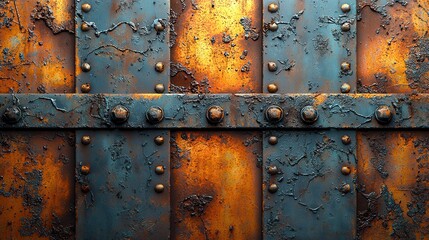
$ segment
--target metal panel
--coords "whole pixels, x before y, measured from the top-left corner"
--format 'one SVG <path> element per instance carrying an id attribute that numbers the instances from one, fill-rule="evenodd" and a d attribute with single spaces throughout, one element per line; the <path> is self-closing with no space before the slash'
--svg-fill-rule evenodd
<path id="1" fill-rule="evenodd" d="M 168 131 L 79 131 L 76 136 L 76 171 L 78 183 L 76 187 L 77 229 L 76 239 L 168 239 L 169 235 L 170 205 L 170 188 L 169 184 L 170 174 Z M 164 144 L 158 146 L 154 140 L 158 135 L 166 139 Z M 159 193 L 155 192 L 155 187 L 159 184 L 163 184 L 165 190 Z M 157 166 L 163 166 L 164 174 L 157 174 Z M 91 140 L 83 139 L 82 136 L 88 136 Z"/>
<path id="2" fill-rule="evenodd" d="M 265 132 L 263 144 L 263 155 L 264 167 L 263 172 L 264 186 L 263 190 L 264 200 L 264 239 L 353 239 L 355 235 L 356 197 L 354 188 L 356 157 L 355 133 L 351 131 L 340 131 L 330 130 L 325 132 L 295 131 L 281 131 Z M 342 144 L 342 135 L 348 135 L 351 140 L 350 145 Z M 348 167 L 349 175 L 343 175 L 343 167 Z M 271 139 L 274 135 L 277 139 L 278 143 Z M 347 187 L 351 192 L 346 192 Z"/>
<path id="3" fill-rule="evenodd" d="M 172 150 L 171 172 L 172 196 L 172 239 L 261 239 L 261 213 L 262 209 L 261 198 L 261 137 L 259 132 L 216 132 L 212 131 L 204 132 L 190 131 L 186 132 L 172 132 Z"/>
<path id="4" fill-rule="evenodd" d="M 74 195 L 74 133 L 65 131 L 61 132 L 47 131 L 8 131 L 2 130 L 0 134 L 0 227 L 1 239 L 72 239 L 75 234 Z"/>
<path id="5" fill-rule="evenodd" d="M 76 60 L 77 80 L 76 91 L 81 92 L 81 85 L 89 83 L 91 87 L 90 93 L 133 93 L 154 92 L 155 86 L 154 82 L 161 84 L 168 88 L 169 58 L 170 54 L 168 44 L 169 1 L 150 1 L 90 0 L 84 2 L 76 0 L 76 46 L 78 50 Z M 164 65 L 164 71 L 156 72 L 155 65 L 161 61 Z M 90 66 L 90 71 L 84 73 L 80 67 L 87 62 Z M 84 12 L 81 6 L 86 3 L 91 5 L 90 12 Z M 82 31 L 82 24 L 86 24 L 88 31 Z M 154 27 L 165 28 L 161 31 L 156 31 Z"/>
<path id="6" fill-rule="evenodd" d="M 284 0 L 275 1 L 264 0 L 264 23 L 265 27 L 263 67 L 264 81 L 264 92 L 268 92 L 267 85 L 276 84 L 280 93 L 318 92 L 331 93 L 339 92 L 343 83 L 348 83 L 354 92 L 356 76 L 355 72 L 356 66 L 356 25 L 355 21 L 356 11 L 355 1 L 349 1 L 350 11 L 344 14 L 341 10 L 341 5 L 346 2 L 339 0 L 296 0 L 292 1 Z M 343 62 L 350 62 L 350 69 L 344 71 L 340 68 Z M 350 23 L 350 31 L 342 31 L 343 23 Z M 278 11 L 268 9 L 270 4 L 278 4 Z M 278 65 L 270 71 L 268 67 L 270 61 Z M 273 31 L 273 24 L 279 28 Z"/>

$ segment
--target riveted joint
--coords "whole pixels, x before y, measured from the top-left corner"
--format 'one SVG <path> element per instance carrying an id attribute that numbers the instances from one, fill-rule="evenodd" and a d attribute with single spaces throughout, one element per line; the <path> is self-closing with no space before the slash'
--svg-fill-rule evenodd
<path id="1" fill-rule="evenodd" d="M 278 190 L 278 185 L 276 184 L 270 184 L 269 188 L 268 186 L 268 191 L 271 193 L 276 193 Z"/>
<path id="2" fill-rule="evenodd" d="M 270 106 L 266 109 L 265 114 L 266 121 L 267 120 L 271 123 L 276 123 L 280 122 L 283 118 L 284 117 L 284 113 L 282 108 L 278 106 Z"/>
<path id="3" fill-rule="evenodd" d="M 345 3 L 346 4 L 342 4 L 341 9 L 343 13 L 347 13 L 351 11 L 351 6 L 350 5 Z"/>
<path id="4" fill-rule="evenodd" d="M 156 19 L 154 22 L 153 26 L 154 28 L 158 33 L 164 31 L 165 29 L 165 25 L 164 21 L 161 20 L 163 19 Z"/>
<path id="5" fill-rule="evenodd" d="M 275 136 L 270 136 L 268 139 L 268 143 L 271 145 L 276 145 L 278 142 L 278 138 Z"/>
<path id="6" fill-rule="evenodd" d="M 393 116 L 392 111 L 390 107 L 386 105 L 382 105 L 377 108 L 374 114 L 377 121 L 381 124 L 387 124 L 392 120 Z"/>
<path id="7" fill-rule="evenodd" d="M 90 172 L 90 166 L 84 165 L 82 165 L 81 168 L 81 173 L 84 175 L 88 175 Z"/>
<path id="8" fill-rule="evenodd" d="M 279 9 L 279 5 L 276 3 L 270 3 L 268 6 L 268 11 L 272 13 L 274 13 L 278 11 Z"/>
<path id="9" fill-rule="evenodd" d="M 164 118 L 164 112 L 162 108 L 158 107 L 155 106 L 148 109 L 146 113 L 146 118 L 149 123 L 154 124 L 160 123 Z"/>
<path id="10" fill-rule="evenodd" d="M 82 136 L 81 139 L 81 143 L 84 145 L 88 145 L 91 143 L 91 139 L 90 136 L 86 135 L 84 136 Z"/>
<path id="11" fill-rule="evenodd" d="M 111 112 L 111 118 L 114 123 L 118 124 L 125 123 L 128 119 L 130 114 L 129 110 L 125 106 L 119 105 L 118 105 L 114 107 Z"/>
<path id="12" fill-rule="evenodd" d="M 160 166 L 156 166 L 155 171 L 155 172 L 157 175 L 161 175 L 164 174 L 165 170 L 164 166 L 158 165 Z"/>
<path id="13" fill-rule="evenodd" d="M 157 184 L 154 188 L 155 192 L 158 193 L 162 193 L 163 192 L 165 188 L 163 184 Z"/>
<path id="14" fill-rule="evenodd" d="M 344 194 L 349 193 L 351 190 L 351 185 L 349 184 L 343 184 L 340 188 L 339 190 Z"/>
<path id="15" fill-rule="evenodd" d="M 268 174 L 273 175 L 275 175 L 279 173 L 279 168 L 278 170 L 277 166 L 269 166 L 267 172 L 268 170 Z"/>
<path id="16" fill-rule="evenodd" d="M 318 119 L 318 113 L 316 109 L 312 106 L 304 106 L 306 107 L 302 108 L 300 115 L 301 115 L 301 120 L 306 123 L 308 124 L 312 124 L 315 123 Z"/>
<path id="17" fill-rule="evenodd" d="M 164 137 L 162 136 L 158 136 L 154 138 L 154 140 L 155 144 L 159 146 L 164 144 Z"/>
<path id="18" fill-rule="evenodd" d="M 5 122 L 9 124 L 14 124 L 19 122 L 20 121 L 22 117 L 22 113 L 21 109 L 17 106 L 11 106 L 13 107 L 8 107 L 3 114 L 2 117 Z"/>
<path id="19" fill-rule="evenodd" d="M 206 113 L 206 117 L 209 123 L 213 124 L 217 124 L 222 122 L 224 118 L 224 111 L 222 107 L 218 106 L 213 106 L 209 107 Z"/>

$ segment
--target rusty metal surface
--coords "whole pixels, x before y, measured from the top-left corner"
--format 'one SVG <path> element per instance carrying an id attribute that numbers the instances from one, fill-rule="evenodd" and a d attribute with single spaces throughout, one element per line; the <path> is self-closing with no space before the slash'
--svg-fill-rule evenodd
<path id="1" fill-rule="evenodd" d="M 172 132 L 171 145 L 171 175 L 172 239 L 261 239 L 261 215 L 262 209 L 261 198 L 261 135 L 257 132 L 245 132 L 209 131 L 203 132 L 190 131 L 186 132 Z"/>
<path id="2" fill-rule="evenodd" d="M 0 121 L 0 128 L 166 128 L 258 128 L 262 129 L 275 128 L 281 129 L 290 128 L 411 128 L 428 128 L 429 110 L 429 96 L 423 95 L 342 94 L 294 94 L 284 95 L 262 94 L 234 94 L 198 95 L 176 94 L 92 95 L 80 94 L 62 95 L 58 94 L 46 95 L 0 95 L 0 113 L 4 114 L 7 108 L 15 105 L 21 109 L 22 117 L 20 122 L 12 124 Z M 225 116 L 223 122 L 216 124 L 209 124 L 206 118 L 206 112 L 209 106 L 218 105 L 224 109 Z M 111 110 L 119 104 L 129 109 L 129 120 L 123 123 L 113 123 Z M 392 121 L 387 124 L 381 124 L 375 120 L 375 110 L 382 105 L 389 106 L 392 112 Z M 277 123 L 272 123 L 267 120 L 265 111 L 272 105 L 277 105 L 284 110 L 284 118 Z M 301 120 L 300 111 L 306 106 L 312 106 L 318 111 L 318 117 L 316 122 L 312 124 L 305 123 Z M 150 123 L 147 119 L 147 111 L 152 107 L 160 107 L 163 111 L 163 117 L 159 123 Z"/>
<path id="3" fill-rule="evenodd" d="M 170 203 L 170 170 L 169 151 L 170 147 L 168 143 L 169 131 L 99 131 L 89 130 L 87 131 L 79 131 L 76 136 L 76 208 L 77 220 L 76 227 L 76 239 L 168 239 L 169 235 Z M 154 140 L 159 135 L 166 139 L 164 144 L 158 146 Z M 157 184 L 163 184 L 165 188 L 162 193 L 157 193 L 154 188 Z M 155 172 L 156 166 L 164 166 L 165 172 L 160 175 Z M 81 142 L 84 135 L 91 137 L 90 143 L 85 145 Z M 89 172 L 82 172 L 82 166 L 89 166 Z"/>
<path id="4" fill-rule="evenodd" d="M 245 0 L 230 1 L 226 0 L 171 0 L 171 60 L 171 92 L 184 93 L 209 93 L 261 92 L 261 54 L 262 50 L 261 1 Z"/>
<path id="5" fill-rule="evenodd" d="M 428 171 L 429 157 L 428 153 L 429 145 L 429 135 L 427 131 L 418 131 L 408 130 L 406 131 L 391 131 L 387 132 L 365 131 L 358 133 L 358 212 L 357 216 L 358 234 L 361 239 L 427 239 L 429 235 L 429 214 L 427 209 L 429 204 Z"/>
<path id="6" fill-rule="evenodd" d="M 2 130 L 0 134 L 0 227 L 1 239 L 73 239 L 75 231 L 74 195 L 74 133 L 65 131 L 60 132 L 52 131 L 8 131 Z"/>
<path id="7" fill-rule="evenodd" d="M 384 0 L 375 1 L 373 0 L 358 0 L 358 9 L 358 55 L 358 92 L 367 93 L 408 93 L 412 92 L 429 93 L 429 63 L 428 59 L 429 45 L 429 38 L 427 29 L 429 18 L 429 2 L 426 0 L 400 0 L 396 1 Z"/>
<path id="8" fill-rule="evenodd" d="M 319 92 L 330 93 L 339 93 L 342 83 L 348 83 L 352 88 L 355 92 L 356 68 L 356 8 L 355 1 L 349 1 L 351 12 L 343 13 L 340 8 L 344 1 L 336 0 L 323 0 L 319 1 L 301 0 L 290 1 L 284 0 L 277 1 L 263 0 L 264 20 L 264 30 L 265 36 L 263 42 L 264 49 L 263 58 L 264 92 L 267 92 L 267 84 L 277 84 L 279 93 Z M 352 65 L 349 71 L 341 71 L 341 62 L 348 62 Z M 279 11 L 275 12 L 268 11 L 268 6 L 272 3 L 278 4 Z M 342 23 L 351 23 L 351 29 L 347 32 L 341 31 Z M 270 61 L 276 63 L 277 67 L 270 72 L 267 65 Z M 278 29 L 274 31 L 269 30 L 271 24 L 277 24 Z"/>
<path id="9" fill-rule="evenodd" d="M 81 85 L 87 83 L 91 85 L 91 93 L 154 93 L 155 83 L 164 84 L 166 89 L 169 82 L 169 63 L 170 53 L 168 44 L 169 38 L 168 34 L 169 30 L 169 1 L 150 1 L 90 0 L 84 2 L 76 0 L 76 45 L 77 49 L 76 62 L 76 92 L 81 92 Z M 163 62 L 165 66 L 164 72 L 156 72 L 155 65 L 159 62 Z M 90 12 L 83 12 L 81 8 L 84 3 L 88 3 L 92 6 Z M 90 72 L 83 72 L 80 67 L 85 63 L 90 64 Z M 155 25 L 159 23 L 166 29 L 159 32 L 155 30 Z M 86 23 L 90 30 L 83 32 L 81 28 L 82 23 Z"/>
<path id="10" fill-rule="evenodd" d="M 73 18 L 74 14 L 74 6 L 73 1 L 65 0 L 50 1 L 46 0 L 13 0 L 13 1 L 0 1 L 0 14 L 1 18 L 0 27 L 0 49 L 1 53 L 0 68 L 0 92 L 4 93 L 12 92 L 19 93 L 74 93 L 74 22 Z"/>
<path id="11" fill-rule="evenodd" d="M 354 189 L 356 166 L 356 150 L 355 133 L 351 131 L 342 131 L 328 130 L 324 132 L 296 131 L 279 131 L 265 132 L 263 144 L 263 161 L 264 165 L 263 172 L 264 239 L 322 239 L 346 239 L 351 239 L 355 237 L 356 224 L 355 220 L 356 212 L 356 193 Z M 342 135 L 348 135 L 353 141 L 348 145 L 343 145 L 342 140 Z M 349 175 L 342 175 L 343 166 L 349 167 L 351 171 Z M 268 141 L 271 136 L 277 137 L 278 144 L 273 144 Z M 279 189 L 275 192 L 271 192 L 270 185 L 275 183 Z M 346 184 L 350 185 L 350 193 L 343 192 Z M 271 167 L 277 167 L 277 171 L 272 171 Z"/>

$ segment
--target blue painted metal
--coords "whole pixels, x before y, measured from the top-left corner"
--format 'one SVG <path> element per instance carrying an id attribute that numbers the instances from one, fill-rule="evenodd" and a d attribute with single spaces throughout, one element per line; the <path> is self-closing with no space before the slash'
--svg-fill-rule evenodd
<path id="1" fill-rule="evenodd" d="M 264 91 L 267 92 L 266 85 L 273 83 L 277 84 L 280 93 L 320 92 L 325 93 L 338 93 L 342 84 L 347 82 L 355 91 L 356 81 L 356 19 L 356 1 L 346 1 L 351 6 L 351 11 L 347 13 L 341 12 L 341 5 L 346 2 L 341 0 L 321 0 L 317 1 L 311 0 L 282 0 L 278 1 L 264 0 L 264 24 L 278 23 L 278 31 L 271 31 L 267 29 L 263 42 L 264 50 L 263 57 Z M 267 11 L 268 5 L 273 2 L 279 3 L 279 10 L 274 13 Z M 345 61 L 351 63 L 351 70 L 346 72 L 341 71 L 340 64 Z M 268 62 L 276 62 L 278 70 L 270 72 L 267 67 Z M 351 29 L 347 32 L 341 31 L 341 25 L 346 22 L 351 23 Z"/>
<path id="2" fill-rule="evenodd" d="M 169 70 L 170 52 L 168 42 L 170 1 L 151 1 L 89 0 L 84 2 L 76 0 L 76 24 L 77 69 L 85 62 L 90 64 L 91 68 L 89 72 L 77 71 L 76 82 L 76 91 L 80 93 L 80 85 L 87 83 L 91 84 L 91 93 L 152 93 L 156 83 L 164 84 L 168 88 L 169 78 Z M 165 70 L 161 73 L 154 70 L 156 62 L 164 62 Z M 88 2 L 92 6 L 90 11 L 86 13 L 82 11 L 81 5 Z M 165 27 L 164 31 L 158 32 L 154 29 L 154 25 L 159 22 Z M 89 24 L 90 30 L 85 32 L 81 30 L 81 23 Z"/>
<path id="3" fill-rule="evenodd" d="M 354 239 L 356 226 L 356 193 L 354 189 L 356 158 L 356 144 L 354 131 L 344 131 L 328 130 L 324 132 L 296 131 L 276 131 L 264 133 L 263 152 L 264 170 L 263 168 L 264 196 L 263 202 L 264 210 L 264 239 Z M 349 135 L 352 140 L 350 145 L 343 145 L 341 138 L 344 134 Z M 271 184 L 277 184 L 279 188 L 276 193 L 269 193 L 267 187 Z M 278 143 L 274 145 L 269 145 L 268 140 L 269 136 L 278 136 Z M 353 172 L 349 175 L 343 175 L 341 171 L 343 166 L 349 166 Z M 271 166 L 277 166 L 278 174 L 270 175 L 267 170 Z M 345 184 L 351 184 L 351 192 L 344 194 L 341 190 Z"/>
<path id="4" fill-rule="evenodd" d="M 76 187 L 77 239 L 169 239 L 170 213 L 170 163 L 169 159 L 170 147 L 168 141 L 170 132 L 161 130 L 144 132 L 132 131 L 81 130 L 76 132 L 76 166 L 77 182 Z M 157 136 L 162 136 L 168 140 L 162 145 L 156 145 L 153 139 Z M 91 142 L 88 146 L 80 143 L 83 135 L 91 136 Z M 157 193 L 153 190 L 156 184 L 162 184 L 166 187 L 163 193 Z M 158 165 L 162 166 L 166 169 L 163 175 L 157 175 L 154 168 Z M 90 173 L 86 175 L 81 173 L 81 165 L 90 166 Z M 84 186 L 89 186 L 89 192 L 85 193 L 80 189 Z"/>

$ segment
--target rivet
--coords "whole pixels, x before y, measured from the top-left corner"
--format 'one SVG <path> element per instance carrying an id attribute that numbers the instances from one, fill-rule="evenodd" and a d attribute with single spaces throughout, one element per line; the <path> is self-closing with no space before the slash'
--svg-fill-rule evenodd
<path id="1" fill-rule="evenodd" d="M 13 107 L 8 107 L 3 114 L 3 120 L 7 123 L 12 124 L 16 123 L 20 121 L 22 117 L 22 113 L 20 108 L 17 106 L 11 106 Z"/>
<path id="2" fill-rule="evenodd" d="M 158 107 L 152 107 L 148 109 L 146 113 L 146 118 L 149 123 L 154 124 L 161 122 L 164 118 L 164 113 L 162 108 Z"/>
<path id="3" fill-rule="evenodd" d="M 268 189 L 269 192 L 272 193 L 276 193 L 278 190 L 278 185 L 276 184 L 271 184 Z"/>
<path id="4" fill-rule="evenodd" d="M 351 172 L 351 168 L 347 166 L 343 166 L 341 170 L 342 174 L 345 175 L 349 175 Z"/>
<path id="5" fill-rule="evenodd" d="M 91 65 L 90 64 L 85 62 L 85 64 L 84 62 L 81 66 L 82 71 L 85 72 L 89 72 L 91 69 Z"/>
<path id="6" fill-rule="evenodd" d="M 216 124 L 222 122 L 224 118 L 224 111 L 222 107 L 218 106 L 212 106 L 210 107 L 209 107 L 206 113 L 206 117 L 209 123 Z"/>
<path id="7" fill-rule="evenodd" d="M 157 62 L 155 65 L 155 70 L 160 73 L 164 71 L 164 66 L 163 62 Z"/>
<path id="8" fill-rule="evenodd" d="M 90 26 L 85 22 L 81 24 L 81 30 L 85 32 L 90 30 Z"/>
<path id="9" fill-rule="evenodd" d="M 157 184 L 154 189 L 156 193 L 162 193 L 163 192 L 165 188 L 163 184 Z"/>
<path id="10" fill-rule="evenodd" d="M 81 185 L 81 191 L 84 193 L 88 193 L 90 190 L 90 188 L 88 184 L 84 183 Z"/>
<path id="11" fill-rule="evenodd" d="M 90 172 L 90 167 L 86 165 L 82 165 L 81 168 L 81 173 L 84 175 L 88 175 Z"/>
<path id="12" fill-rule="evenodd" d="M 90 144 L 91 140 L 90 136 L 86 135 L 85 135 L 81 137 L 81 142 L 83 145 L 87 145 Z"/>
<path id="13" fill-rule="evenodd" d="M 278 142 L 278 138 L 275 136 L 270 136 L 268 140 L 268 143 L 271 145 L 276 145 Z"/>
<path id="14" fill-rule="evenodd" d="M 269 166 L 268 171 L 268 172 L 270 175 L 274 175 L 278 174 L 278 168 L 275 166 Z"/>
<path id="15" fill-rule="evenodd" d="M 345 193 L 349 193 L 351 191 L 351 187 L 350 184 L 343 184 L 345 185 L 341 186 L 340 191 L 345 194 Z"/>
<path id="16" fill-rule="evenodd" d="M 276 93 L 278 90 L 278 86 L 276 84 L 272 83 L 268 85 L 267 88 L 268 92 L 271 93 Z"/>
<path id="17" fill-rule="evenodd" d="M 300 113 L 302 121 L 303 121 L 306 123 L 311 124 L 317 121 L 318 117 L 318 114 L 316 109 L 312 106 L 304 106 L 306 107 L 302 108 L 301 113 Z"/>
<path id="18" fill-rule="evenodd" d="M 91 89 L 91 87 L 89 83 L 84 83 L 86 84 L 82 84 L 81 87 L 81 92 L 84 93 L 89 93 Z"/>
<path id="19" fill-rule="evenodd" d="M 119 124 L 126 122 L 128 119 L 130 114 L 129 109 L 124 106 L 120 105 L 116 105 L 111 111 L 111 118 L 114 123 Z"/>
<path id="20" fill-rule="evenodd" d="M 155 24 L 154 25 L 154 29 L 158 32 L 160 32 L 164 31 L 165 27 L 163 23 L 159 20 L 156 20 Z"/>
<path id="21" fill-rule="evenodd" d="M 378 122 L 382 124 L 386 124 L 390 122 L 391 121 L 393 116 L 392 117 L 392 112 L 389 106 L 385 105 L 382 105 L 377 108 L 375 112 L 375 117 Z"/>
<path id="22" fill-rule="evenodd" d="M 90 11 L 91 9 L 91 5 L 87 3 L 83 3 L 85 4 L 82 4 L 81 8 L 83 12 L 87 12 L 86 13 Z"/>
<path id="23" fill-rule="evenodd" d="M 351 10 L 351 6 L 348 4 L 342 4 L 341 9 L 344 13 L 346 13 L 350 11 Z"/>
<path id="24" fill-rule="evenodd" d="M 270 31 L 277 31 L 278 29 L 278 24 L 274 22 L 270 22 L 272 23 L 269 23 L 268 28 Z"/>
<path id="25" fill-rule="evenodd" d="M 156 84 L 154 89 L 156 93 L 163 93 L 165 90 L 165 88 L 163 84 Z"/>
<path id="26" fill-rule="evenodd" d="M 340 89 L 341 91 L 341 93 L 349 93 L 351 89 L 351 86 L 347 83 L 343 83 Z"/>
<path id="27" fill-rule="evenodd" d="M 341 63 L 341 69 L 343 72 L 347 72 L 351 70 L 351 64 L 348 62 L 345 62 Z"/>
<path id="28" fill-rule="evenodd" d="M 154 141 L 156 145 L 162 145 L 164 142 L 164 137 L 162 136 L 158 136 L 154 138 Z"/>
<path id="29" fill-rule="evenodd" d="M 164 174 L 165 170 L 163 166 L 159 165 L 160 166 L 156 166 L 155 171 L 156 174 L 160 175 Z"/>
<path id="30" fill-rule="evenodd" d="M 275 3 L 270 3 L 268 6 L 268 11 L 272 13 L 274 13 L 278 11 L 279 9 L 279 5 Z"/>
<path id="31" fill-rule="evenodd" d="M 351 142 L 351 137 L 347 135 L 343 135 L 341 138 L 342 143 L 345 145 L 349 145 Z"/>
<path id="32" fill-rule="evenodd" d="M 341 29 L 343 32 L 347 32 L 350 31 L 351 27 L 351 24 L 347 22 L 346 22 L 341 25 Z"/>
<path id="33" fill-rule="evenodd" d="M 277 71 L 277 64 L 274 62 L 268 62 L 267 67 L 268 65 L 268 69 L 270 72 L 274 72 Z"/>
<path id="34" fill-rule="evenodd" d="M 283 109 L 278 106 L 269 106 L 266 110 L 265 112 L 265 116 L 268 121 L 272 123 L 276 123 L 281 121 L 282 120 L 284 116 Z"/>

